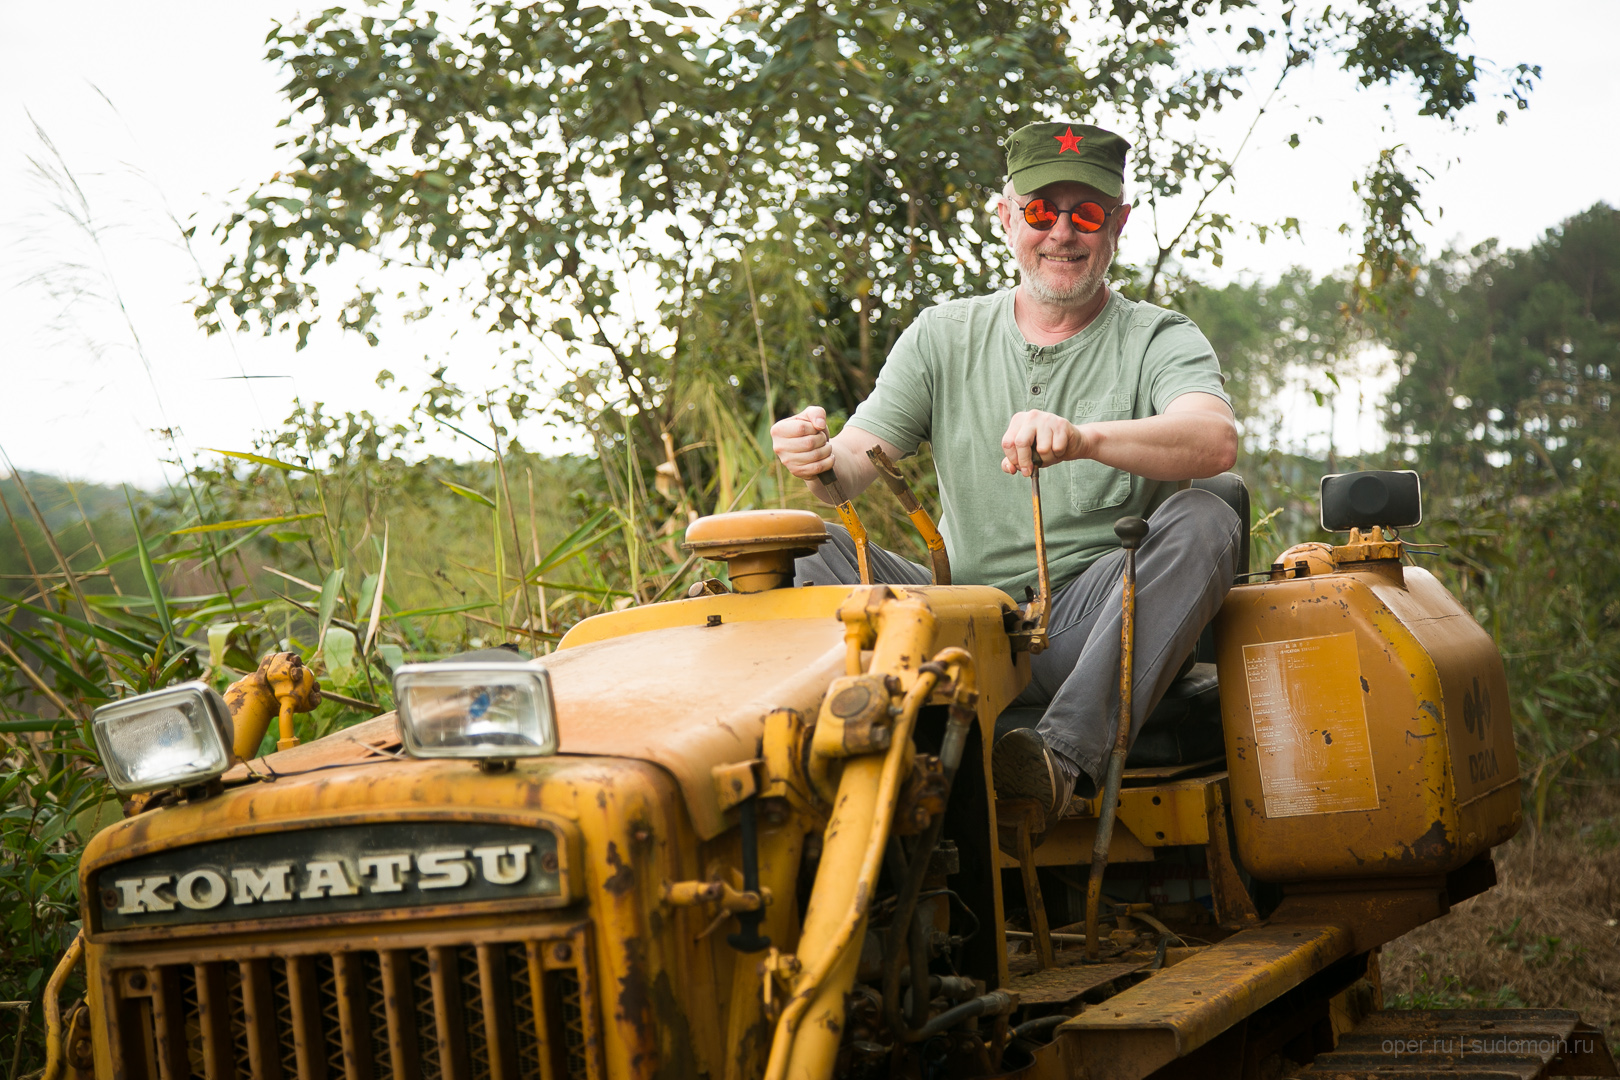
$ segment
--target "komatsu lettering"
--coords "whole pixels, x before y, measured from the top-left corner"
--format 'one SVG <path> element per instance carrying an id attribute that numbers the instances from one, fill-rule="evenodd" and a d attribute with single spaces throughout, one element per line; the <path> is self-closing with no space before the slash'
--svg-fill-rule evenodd
<path id="1" fill-rule="evenodd" d="M 410 869 L 411 859 L 410 855 L 387 855 L 374 857 L 363 857 L 359 859 L 359 868 L 362 876 L 374 875 L 374 880 L 369 890 L 374 893 L 400 892 L 405 888 L 400 875 Z"/>
<path id="2" fill-rule="evenodd" d="M 466 848 L 445 851 L 427 852 L 418 857 L 418 869 L 421 875 L 417 884 L 423 889 L 458 888 L 466 884 L 470 875 L 469 870 L 463 861 L 466 855 Z"/>
<path id="3" fill-rule="evenodd" d="M 527 875 L 527 861 L 532 844 L 513 845 L 472 848 L 472 855 L 480 860 L 484 879 L 493 884 L 506 885 L 518 883 Z M 503 857 L 511 860 L 508 866 L 502 867 Z"/>
<path id="4" fill-rule="evenodd" d="M 174 911 L 177 905 L 193 911 L 213 910 L 230 901 L 232 907 L 294 901 L 316 904 L 333 898 L 415 891 L 460 889 L 479 883 L 509 887 L 524 883 L 531 875 L 533 844 L 521 843 L 349 857 L 312 858 L 305 862 L 254 866 L 199 865 L 178 874 L 147 875 L 113 880 L 120 916 Z"/>
<path id="5" fill-rule="evenodd" d="M 305 865 L 308 875 L 306 887 L 299 893 L 300 899 L 317 899 L 328 895 L 337 896 L 353 896 L 358 891 L 348 878 L 342 863 L 336 860 L 315 860 Z"/>
<path id="6" fill-rule="evenodd" d="M 229 891 L 223 876 L 211 869 L 198 869 L 180 876 L 175 888 L 176 896 L 180 904 L 192 910 L 209 910 L 223 903 Z"/>
<path id="7" fill-rule="evenodd" d="M 288 877 L 292 869 L 290 863 L 266 867 L 262 869 L 244 868 L 232 868 L 231 875 L 235 886 L 233 904 L 250 904 L 256 901 L 276 902 L 289 900 L 293 897 L 288 885 Z"/>
<path id="8" fill-rule="evenodd" d="M 157 894 L 157 888 L 172 880 L 172 875 L 163 875 L 121 880 L 114 882 L 122 900 L 117 910 L 121 914 L 130 914 L 144 912 L 160 912 L 174 910 L 175 902 Z"/>

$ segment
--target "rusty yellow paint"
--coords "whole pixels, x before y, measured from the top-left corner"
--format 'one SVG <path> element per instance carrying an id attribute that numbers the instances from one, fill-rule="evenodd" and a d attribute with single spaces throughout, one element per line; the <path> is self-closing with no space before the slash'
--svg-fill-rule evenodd
<path id="1" fill-rule="evenodd" d="M 561 753 L 654 762 L 674 775 L 687 801 L 693 825 L 701 839 L 711 839 L 735 824 L 735 812 L 722 810 L 714 782 L 713 766 L 755 758 L 767 715 L 774 709 L 792 709 L 814 717 L 827 687 L 844 669 L 843 629 L 835 619 L 778 619 L 749 622 L 727 620 L 711 627 L 701 613 L 695 623 L 649 629 L 629 637 L 611 637 L 564 649 L 535 662 L 549 670 Z"/>
<path id="2" fill-rule="evenodd" d="M 711 770 L 719 810 L 728 810 L 757 793 L 758 787 L 755 769 L 760 763 L 755 760 L 717 764 Z"/>
<path id="3" fill-rule="evenodd" d="M 766 1015 L 763 990 L 765 954 L 739 955 L 728 949 L 723 959 L 732 962 L 731 992 L 727 1002 L 723 1076 L 729 1080 L 751 1080 L 763 1073 L 772 1035 L 771 1018 Z M 788 949 L 800 936 L 797 904 L 793 901 L 806 829 L 802 820 L 783 817 L 774 825 L 766 821 L 759 835 L 759 859 L 761 888 L 787 900 L 767 906 L 762 932 L 778 945 Z"/>
<path id="4" fill-rule="evenodd" d="M 140 853 L 243 835 L 373 821 L 434 820 L 546 823 L 570 839 L 560 857 L 570 891 L 555 903 L 511 901 L 504 907 L 456 905 L 222 924 L 199 931 L 101 933 L 87 905 L 89 983 L 99 1070 L 109 1073 L 109 974 L 135 965 L 305 944 L 310 951 L 428 941 L 440 945 L 585 933 L 599 994 L 603 1075 L 641 1075 L 661 1062 L 736 1080 L 761 1074 L 773 1034 L 763 992 L 763 954 L 742 955 L 725 943 L 725 905 L 682 894 L 690 906 L 663 903 L 663 884 L 724 879 L 735 891 L 741 858 L 734 804 L 757 794 L 760 894 L 771 896 L 761 930 L 783 951 L 826 960 L 808 1004 L 790 1074 L 827 1074 L 839 1041 L 835 1030 L 860 952 L 847 930 L 849 907 L 818 883 L 819 928 L 801 932 L 796 896 L 804 839 L 840 811 L 816 796 L 802 767 L 807 729 L 830 685 L 853 665 L 893 683 L 916 706 L 950 700 L 950 679 L 921 669 L 930 657 L 958 647 L 976 664 L 980 736 L 988 744 L 997 715 L 1028 681 L 1027 660 L 1014 657 L 1002 624 L 1013 600 L 985 587 L 823 587 L 703 597 L 601 616 L 576 626 L 557 653 L 537 660 L 551 672 L 562 750 L 556 757 L 520 760 L 511 772 L 488 775 L 470 761 L 401 759 L 392 715 L 277 754 L 227 774 L 225 793 L 137 815 L 97 835 L 85 855 L 83 874 Z M 825 840 L 820 873 L 829 880 L 861 878 L 837 836 L 866 847 L 886 830 L 879 813 L 895 803 L 867 773 L 887 762 L 887 751 L 842 758 L 825 770 L 833 792 L 850 798 Z M 851 640 L 838 613 L 854 598 L 861 628 Z M 896 760 L 909 768 L 910 739 L 900 739 Z M 985 921 L 1000 924 L 999 888 Z"/>
<path id="5" fill-rule="evenodd" d="M 1343 560 L 1334 572 L 1240 586 L 1231 590 L 1216 623 L 1232 809 L 1241 863 L 1256 878 L 1275 881 L 1444 874 L 1512 836 L 1519 826 L 1518 776 L 1502 661 L 1490 637 L 1426 571 L 1391 560 Z"/>
<path id="6" fill-rule="evenodd" d="M 845 999 L 855 980 L 868 907 L 875 896 L 878 872 L 902 777 L 909 768 L 912 755 L 910 728 L 921 705 L 935 697 L 935 687 L 959 702 L 975 702 L 982 735 L 992 733 L 994 718 L 1014 692 L 1012 678 L 1019 673 L 1004 645 L 998 662 L 993 650 L 987 668 L 977 668 L 975 657 L 999 627 L 1005 594 L 979 589 L 880 590 L 855 590 L 839 612 L 852 641 L 871 641 L 872 649 L 867 682 L 845 681 L 870 693 L 883 686 L 903 696 L 893 723 L 893 737 L 879 753 L 876 739 L 865 742 L 876 751 L 852 754 L 843 740 L 824 749 L 842 762 L 820 862 L 797 951 L 798 972 L 776 1028 L 765 1074 L 767 1080 L 820 1080 L 831 1075 L 843 1035 Z M 815 761 L 826 756 L 812 749 L 808 772 L 815 772 Z M 998 890 L 995 917 L 1001 916 Z"/>
<path id="7" fill-rule="evenodd" d="M 1062 1024 L 1056 1038 L 1072 1042 L 1071 1053 L 1087 1063 L 1090 1080 L 1138 1080 L 1203 1045 L 1351 951 L 1352 935 L 1342 927 L 1283 924 L 1239 932 Z"/>
<path id="8" fill-rule="evenodd" d="M 716 954 L 731 952 L 720 935 L 697 939 L 711 917 L 701 908 L 671 909 L 660 902 L 661 883 L 702 877 L 709 857 L 692 830 L 680 789 L 664 770 L 644 762 L 559 756 L 520 761 L 512 772 L 490 776 L 466 760 L 413 761 L 360 755 L 354 767 L 299 774 L 324 749 L 318 741 L 265 759 L 280 778 L 228 790 L 217 797 L 145 813 L 106 828 L 88 844 L 81 868 L 81 894 L 94 905 L 88 876 L 109 862 L 165 847 L 247 834 L 366 821 L 447 820 L 560 824 L 578 837 L 563 866 L 590 918 L 591 950 L 602 996 L 603 1053 L 609 1076 L 635 1076 L 645 1061 L 697 1058 L 713 1076 L 724 1072 L 726 1021 Z M 488 928 L 506 932 L 532 925 L 541 936 L 562 917 L 578 922 L 578 915 L 518 902 L 504 909 L 464 905 L 281 919 L 268 923 L 210 926 L 201 936 L 170 927 L 159 936 L 98 933 L 89 908 L 88 976 L 93 1000 L 107 969 L 159 953 L 183 960 L 273 931 L 275 941 L 386 943 L 396 936 L 432 934 L 449 941 L 473 940 Z M 798 858 L 786 825 L 762 830 L 762 882 L 778 896 L 792 896 Z M 792 903 L 767 906 L 767 925 L 791 941 Z M 98 1075 L 108 1075 L 107 1012 L 96 1008 Z"/>
<path id="9" fill-rule="evenodd" d="M 1155 785 L 1122 789 L 1116 812 L 1119 820 L 1144 847 L 1203 845 L 1209 840 L 1209 811 L 1219 804 L 1218 790 L 1226 781 L 1225 772 L 1184 780 L 1163 782 Z M 1073 800 L 1072 811 L 1084 819 L 1095 819 L 1098 815 L 1100 797 Z"/>
<path id="10" fill-rule="evenodd" d="M 867 753 L 844 760 L 829 823 L 823 836 L 823 851 L 796 953 L 801 970 L 774 1032 L 766 1073 L 767 1080 L 818 1080 L 831 1075 L 841 1038 L 845 999 L 854 981 L 868 907 L 875 896 L 880 865 L 901 782 L 912 756 L 910 734 L 918 710 L 931 694 L 938 676 L 917 670 L 928 658 L 936 626 L 929 604 L 920 599 L 892 599 L 873 604 L 874 597 L 854 596 L 840 611 L 841 621 L 872 623 L 874 646 L 870 673 L 910 679 L 894 723 L 894 739 L 882 753 Z"/>
<path id="11" fill-rule="evenodd" d="M 298 745 L 292 718 L 295 713 L 308 713 L 320 704 L 321 697 L 314 673 L 304 666 L 298 653 L 282 652 L 267 655 L 256 670 L 231 684 L 223 695 L 232 716 L 235 730 L 233 749 L 238 759 L 247 760 L 254 758 L 272 719 L 281 720 L 277 750 L 287 750 Z"/>
<path id="12" fill-rule="evenodd" d="M 569 891 L 555 900 L 405 909 L 151 932 L 99 933 L 88 887 L 86 953 L 98 1070 L 111 1075 L 107 1010 L 116 969 L 308 944 L 310 952 L 428 941 L 432 947 L 522 938 L 588 941 L 603 1076 L 690 1072 L 732 1080 L 833 1075 L 884 839 L 913 753 L 905 730 L 923 704 L 938 706 L 973 687 L 982 746 L 992 742 L 995 718 L 1028 682 L 1028 656 L 1014 653 L 1002 619 L 1017 608 L 1006 594 L 984 587 L 832 586 L 707 596 L 602 615 L 579 624 L 548 658 L 562 751 L 491 776 L 469 762 L 396 760 L 391 716 L 267 758 L 255 783 L 239 768 L 224 794 L 138 815 L 98 835 L 86 851 L 83 874 L 143 852 L 234 836 L 367 821 L 438 820 L 545 823 L 567 838 L 560 862 Z M 1499 657 L 1467 615 L 1427 574 L 1365 557 L 1330 572 L 1233 590 L 1219 629 L 1231 773 L 1127 788 L 1120 793 L 1109 862 L 1152 861 L 1157 847 L 1225 845 L 1225 807 L 1235 807 L 1244 866 L 1263 879 L 1293 882 L 1271 926 L 1241 931 L 1065 1024 L 1054 1055 L 1099 1079 L 1140 1076 L 1206 1043 L 1335 959 L 1399 934 L 1444 910 L 1443 871 L 1510 835 L 1517 822 L 1517 779 Z M 1084 863 L 1096 832 L 1096 799 L 1054 824 L 1032 860 L 1039 865 Z M 1255 752 L 1267 723 L 1307 736 L 1331 724 L 1335 742 L 1266 766 Z M 735 805 L 756 799 L 759 891 L 743 901 Z M 732 913 L 761 905 L 772 950 L 746 955 L 724 943 Z M 803 927 L 797 902 L 804 841 L 821 831 L 822 853 Z M 830 693 L 852 688 L 883 697 L 882 710 L 835 709 Z M 242 703 L 260 733 L 284 704 L 273 694 Z M 976 679 L 928 663 L 962 649 Z M 1002 925 L 1000 875 L 992 875 L 993 910 L 977 912 L 988 928 Z M 1334 878 L 1382 876 L 1360 894 Z M 1266 774 L 1305 781 L 1286 797 Z M 1007 985 L 1006 954 L 998 949 L 998 983 Z M 997 836 L 992 802 L 986 839 Z"/>

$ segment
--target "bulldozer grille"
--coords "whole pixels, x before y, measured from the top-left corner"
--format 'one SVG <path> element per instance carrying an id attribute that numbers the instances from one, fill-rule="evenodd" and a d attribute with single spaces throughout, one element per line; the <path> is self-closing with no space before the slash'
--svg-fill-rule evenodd
<path id="1" fill-rule="evenodd" d="M 124 1080 L 597 1080 L 603 1075 L 587 938 L 578 930 L 565 938 L 314 952 L 290 948 L 270 954 L 112 968 L 109 974 L 115 1076 Z"/>

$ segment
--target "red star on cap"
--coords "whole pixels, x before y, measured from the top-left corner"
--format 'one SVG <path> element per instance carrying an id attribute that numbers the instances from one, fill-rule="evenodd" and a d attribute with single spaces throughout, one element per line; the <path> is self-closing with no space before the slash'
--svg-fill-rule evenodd
<path id="1" fill-rule="evenodd" d="M 1074 135 L 1071 126 L 1066 129 L 1065 134 L 1053 137 L 1061 144 L 1059 154 L 1065 151 L 1078 153 L 1078 145 L 1085 137 Z"/>

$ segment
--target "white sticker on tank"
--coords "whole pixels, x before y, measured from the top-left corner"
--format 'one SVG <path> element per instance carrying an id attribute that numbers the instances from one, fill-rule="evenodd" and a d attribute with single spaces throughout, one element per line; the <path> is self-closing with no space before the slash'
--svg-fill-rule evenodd
<path id="1" fill-rule="evenodd" d="M 1244 646 L 1243 654 L 1266 818 L 1377 809 L 1378 799 L 1355 633 L 1347 633 Z"/>

